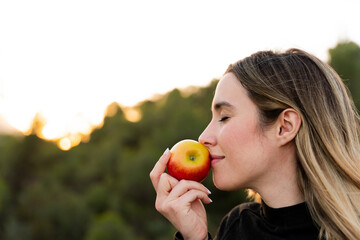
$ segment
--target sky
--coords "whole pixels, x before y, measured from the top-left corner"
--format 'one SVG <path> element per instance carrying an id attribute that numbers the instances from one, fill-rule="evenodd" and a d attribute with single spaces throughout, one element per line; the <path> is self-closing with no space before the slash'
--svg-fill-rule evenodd
<path id="1" fill-rule="evenodd" d="M 360 3 L 356 0 L 300 0 L 254 0 L 250 1 L 232 0 L 184 0 L 180 1 L 164 0 L 64 0 L 60 1 L 48 0 L 5 0 L 0 2 L 0 131 L 8 131 L 11 127 L 26 133 L 36 113 L 41 115 L 44 121 L 43 138 L 54 139 L 89 133 L 93 126 L 101 124 L 106 107 L 113 102 L 130 107 L 157 94 L 163 94 L 175 88 L 185 88 L 189 86 L 206 86 L 212 79 L 220 77 L 229 64 L 260 50 L 283 50 L 293 47 L 300 48 L 314 54 L 324 61 L 328 59 L 328 49 L 335 47 L 339 41 L 349 40 L 360 44 L 359 15 Z"/>

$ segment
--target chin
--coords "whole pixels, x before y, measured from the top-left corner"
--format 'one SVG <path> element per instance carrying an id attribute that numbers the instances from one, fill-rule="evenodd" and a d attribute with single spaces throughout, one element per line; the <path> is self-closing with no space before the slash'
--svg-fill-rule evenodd
<path id="1" fill-rule="evenodd" d="M 224 179 L 220 179 L 216 178 L 213 174 L 213 182 L 216 188 L 223 191 L 232 191 L 240 189 L 238 188 L 231 183 L 231 181 Z"/>

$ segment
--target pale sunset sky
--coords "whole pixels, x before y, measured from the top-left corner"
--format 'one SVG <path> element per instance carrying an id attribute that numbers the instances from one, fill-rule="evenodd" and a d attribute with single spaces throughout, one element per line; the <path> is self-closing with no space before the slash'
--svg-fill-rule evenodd
<path id="1" fill-rule="evenodd" d="M 0 133 L 12 128 L 26 132 L 35 114 L 40 113 L 45 122 L 43 137 L 51 139 L 74 135 L 78 133 L 87 134 L 93 126 L 101 123 L 107 106 L 114 101 L 126 106 L 132 106 L 156 94 L 163 94 L 175 88 L 184 88 L 191 85 L 205 86 L 213 79 L 221 76 L 229 64 L 254 52 L 267 49 L 282 50 L 293 47 L 301 48 L 312 53 L 326 61 L 328 48 L 334 48 L 339 41 L 350 40 L 360 44 L 360 3 L 355 0 L 300 0 L 254 0 L 250 1 L 232 0 L 184 0 L 180 1 L 164 0 L 101 0 L 64 0 L 60 1 L 46 0 L 13 0 L 0 2 Z"/>

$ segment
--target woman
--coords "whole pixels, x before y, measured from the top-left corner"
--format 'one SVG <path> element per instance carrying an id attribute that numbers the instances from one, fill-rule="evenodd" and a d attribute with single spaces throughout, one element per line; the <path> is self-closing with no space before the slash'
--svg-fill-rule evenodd
<path id="1" fill-rule="evenodd" d="M 216 187 L 222 190 L 252 189 L 261 196 L 261 203 L 248 203 L 237 206 L 223 219 L 215 239 L 360 239 L 360 152 L 358 115 L 350 96 L 341 79 L 329 66 L 310 54 L 297 49 L 291 49 L 283 53 L 267 51 L 256 53 L 231 65 L 219 82 L 214 97 L 212 106 L 213 118 L 199 138 L 200 142 L 206 146 L 210 152 L 212 159 L 213 180 Z M 212 239 L 207 229 L 206 213 L 202 203 L 210 204 L 209 192 L 202 184 L 190 181 L 178 181 L 164 172 L 170 155 L 168 149 L 159 160 L 150 174 L 151 179 L 157 194 L 156 209 L 166 217 L 178 230 L 176 238 L 182 239 Z"/>

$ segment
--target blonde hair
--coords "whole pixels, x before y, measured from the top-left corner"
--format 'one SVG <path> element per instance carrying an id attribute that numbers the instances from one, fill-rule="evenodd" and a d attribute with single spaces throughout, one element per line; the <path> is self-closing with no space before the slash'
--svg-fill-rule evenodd
<path id="1" fill-rule="evenodd" d="M 320 228 L 319 238 L 332 239 L 360 239 L 360 171 L 359 116 L 349 93 L 338 74 L 329 66 L 314 56 L 298 49 L 291 49 L 283 53 L 268 51 L 258 52 L 229 66 L 227 72 L 234 73 L 247 91 L 249 96 L 258 107 L 260 114 L 260 125 L 264 128 L 276 120 L 279 114 L 286 108 L 293 108 L 299 113 L 302 119 L 302 124 L 295 139 L 298 162 L 298 182 L 300 189 L 303 193 L 313 219 Z"/>

